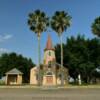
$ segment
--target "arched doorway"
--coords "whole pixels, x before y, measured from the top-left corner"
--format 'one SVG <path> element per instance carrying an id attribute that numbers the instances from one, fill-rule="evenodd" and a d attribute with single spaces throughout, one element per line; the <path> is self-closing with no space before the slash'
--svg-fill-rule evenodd
<path id="1" fill-rule="evenodd" d="M 52 85 L 53 83 L 53 72 L 49 71 L 46 73 L 46 84 L 48 85 Z"/>

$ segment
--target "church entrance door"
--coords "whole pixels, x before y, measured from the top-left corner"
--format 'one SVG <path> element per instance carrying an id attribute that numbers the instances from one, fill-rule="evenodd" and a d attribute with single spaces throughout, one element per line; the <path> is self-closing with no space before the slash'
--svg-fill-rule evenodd
<path id="1" fill-rule="evenodd" d="M 52 85 L 53 83 L 53 76 L 46 76 L 46 81 L 47 85 Z"/>
<path id="2" fill-rule="evenodd" d="M 46 73 L 46 85 L 53 85 L 53 73 L 50 71 Z"/>

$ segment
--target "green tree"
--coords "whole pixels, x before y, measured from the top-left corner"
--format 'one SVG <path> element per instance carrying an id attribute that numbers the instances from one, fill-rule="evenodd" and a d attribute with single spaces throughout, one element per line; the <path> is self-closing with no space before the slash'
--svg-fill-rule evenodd
<path id="1" fill-rule="evenodd" d="M 84 82 L 89 83 L 92 79 L 92 74 L 95 68 L 98 68 L 96 67 L 100 66 L 100 47 L 99 40 L 97 38 L 91 39 L 87 39 L 83 36 L 78 36 L 75 38 L 76 37 L 72 37 L 68 38 L 65 44 L 63 44 L 64 57 L 63 62 L 64 62 L 64 66 L 68 68 L 69 69 L 69 73 L 71 77 L 73 77 L 76 81 L 78 74 L 81 74 L 82 80 Z M 57 44 L 55 48 L 56 58 L 57 58 L 57 62 L 60 62 L 60 44 Z"/>
<path id="2" fill-rule="evenodd" d="M 30 28 L 30 30 L 31 30 L 37 34 L 38 40 L 38 64 L 39 62 L 38 71 L 38 84 L 40 85 L 41 84 L 40 81 L 40 74 L 39 76 L 40 72 L 40 65 L 41 61 L 40 52 L 40 41 L 41 33 L 45 31 L 46 31 L 47 27 L 49 24 L 49 20 L 45 13 L 39 10 L 37 10 L 29 14 L 28 23 L 28 24 Z"/>
<path id="3" fill-rule="evenodd" d="M 69 14 L 64 11 L 56 11 L 52 17 L 51 22 L 51 28 L 56 32 L 57 32 L 58 35 L 60 39 L 61 53 L 61 67 L 63 67 L 63 49 L 62 38 L 62 34 L 65 30 L 66 32 L 66 30 L 70 25 L 71 16 L 67 15 Z M 61 84 L 63 85 L 64 84 L 63 81 L 63 74 L 62 76 L 61 80 L 62 78 Z"/>
<path id="4" fill-rule="evenodd" d="M 22 73 L 23 71 L 23 82 L 26 82 L 24 83 L 29 82 L 30 74 L 30 69 L 35 66 L 35 65 L 30 58 L 28 60 L 27 58 L 22 56 L 23 55 L 19 55 L 15 53 L 11 53 L 7 54 L 9 53 L 5 53 L 1 55 L 0 58 L 0 73 L 1 77 L 5 75 L 6 72 L 14 68 L 18 68 Z"/>
<path id="5" fill-rule="evenodd" d="M 91 29 L 92 27 L 92 32 L 99 37 L 100 37 L 100 16 L 96 18 L 92 24 Z"/>

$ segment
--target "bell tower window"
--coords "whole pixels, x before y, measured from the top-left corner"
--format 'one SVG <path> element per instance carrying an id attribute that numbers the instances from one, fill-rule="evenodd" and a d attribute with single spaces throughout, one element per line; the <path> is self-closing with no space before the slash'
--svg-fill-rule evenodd
<path id="1" fill-rule="evenodd" d="M 49 50 L 49 56 L 51 56 L 51 52 Z"/>

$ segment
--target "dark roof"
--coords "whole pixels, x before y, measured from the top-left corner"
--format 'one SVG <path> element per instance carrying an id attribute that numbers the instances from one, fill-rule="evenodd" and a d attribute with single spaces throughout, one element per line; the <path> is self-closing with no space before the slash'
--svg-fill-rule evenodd
<path id="1" fill-rule="evenodd" d="M 20 74 L 24 74 L 22 72 L 15 68 L 11 70 L 6 73 L 7 74 L 15 74 L 13 75 L 18 74 L 16 75 Z"/>

